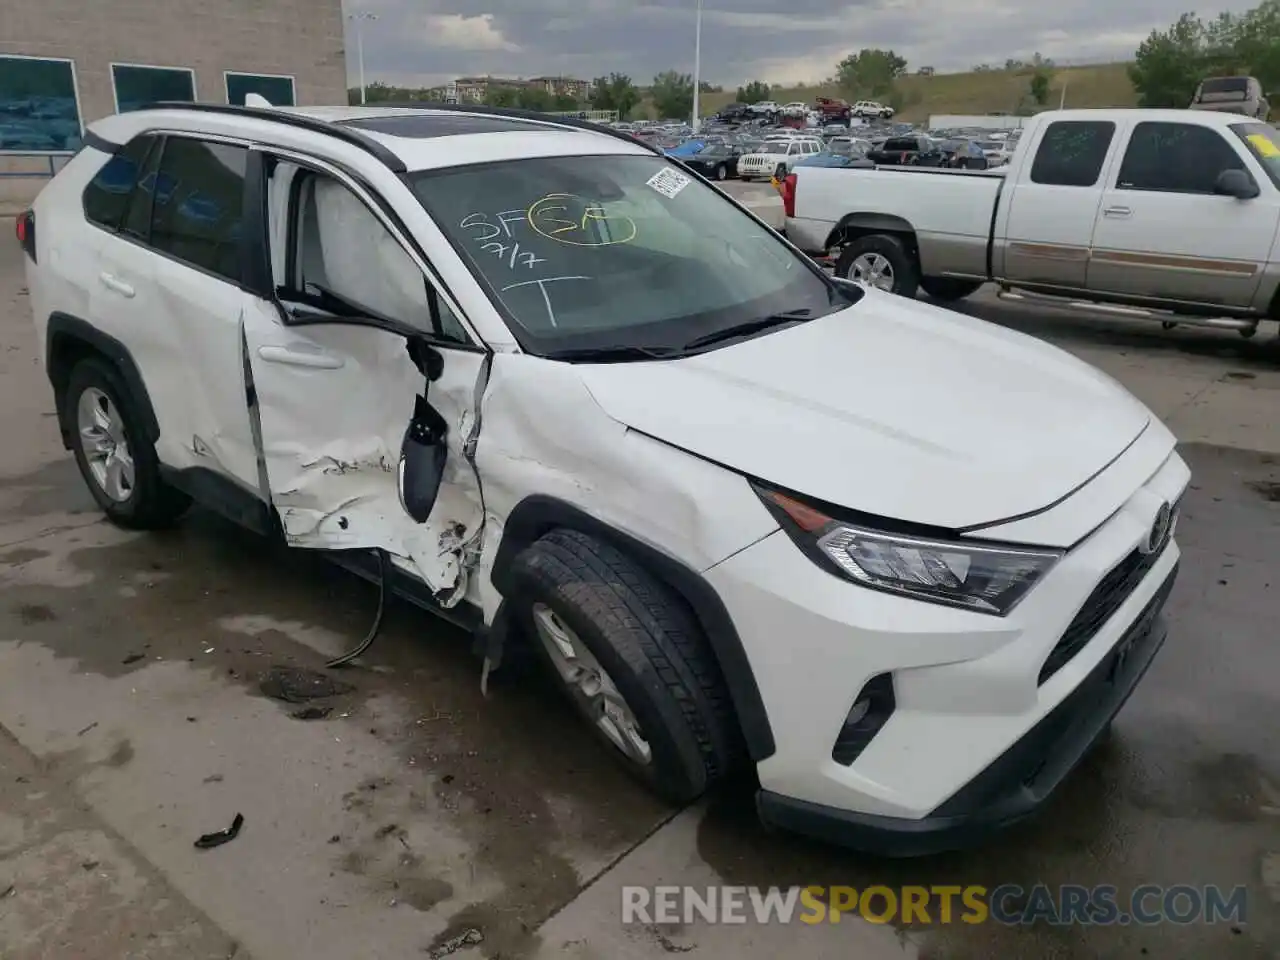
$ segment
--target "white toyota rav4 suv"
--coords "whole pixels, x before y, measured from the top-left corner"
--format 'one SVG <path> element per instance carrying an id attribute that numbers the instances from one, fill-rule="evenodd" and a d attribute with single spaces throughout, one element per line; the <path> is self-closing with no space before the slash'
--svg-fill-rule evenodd
<path id="1" fill-rule="evenodd" d="M 621 762 L 668 800 L 689 801 L 738 765 L 754 767 L 765 822 L 862 848 L 903 855 L 965 844 L 1036 809 L 1103 732 L 1165 639 L 1162 611 L 1180 555 L 1171 535 L 1188 474 L 1169 431 L 1114 381 L 1049 344 L 974 319 L 831 278 L 743 207 L 651 146 L 590 124 L 484 109 L 307 108 L 165 105 L 93 123 L 81 149 L 18 220 L 36 322 L 64 438 L 100 507 L 118 524 L 142 529 L 175 521 L 192 500 L 299 548 L 320 550 L 472 629 L 488 667 L 514 642 L 530 644 Z"/>

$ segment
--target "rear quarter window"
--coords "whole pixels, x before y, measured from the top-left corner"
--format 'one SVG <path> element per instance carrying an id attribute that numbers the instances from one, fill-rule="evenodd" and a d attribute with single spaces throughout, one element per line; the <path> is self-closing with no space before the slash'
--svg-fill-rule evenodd
<path id="1" fill-rule="evenodd" d="M 1115 124 L 1110 121 L 1055 121 L 1048 126 L 1035 155 L 1030 175 L 1031 181 L 1038 184 L 1084 187 L 1094 186 L 1098 181 L 1115 133 Z"/>
<path id="2" fill-rule="evenodd" d="M 143 135 L 135 138 L 107 160 L 85 189 L 83 196 L 84 214 L 87 220 L 114 232 L 120 228 L 126 211 L 138 185 L 147 159 L 158 138 L 148 135 Z"/>

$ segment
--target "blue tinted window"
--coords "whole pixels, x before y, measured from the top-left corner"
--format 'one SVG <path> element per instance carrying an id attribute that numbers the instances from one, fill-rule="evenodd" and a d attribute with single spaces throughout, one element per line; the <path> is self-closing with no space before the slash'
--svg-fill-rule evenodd
<path id="1" fill-rule="evenodd" d="M 118 112 L 130 112 L 161 101 L 193 102 L 195 98 L 194 74 L 188 69 L 124 65 L 112 65 L 112 74 Z"/>
<path id="2" fill-rule="evenodd" d="M 6 56 L 0 56 L 0 151 L 37 152 L 74 152 L 81 146 L 81 120 L 77 103 L 73 68 L 69 61 Z"/>
<path id="3" fill-rule="evenodd" d="M 247 152 L 244 148 L 181 137 L 169 137 L 165 143 L 159 169 L 152 188 L 154 197 L 150 236 L 152 246 L 192 265 L 237 282 L 242 278 L 241 247 L 244 192 Z"/>
<path id="4" fill-rule="evenodd" d="M 87 219 L 113 231 L 120 227 L 131 198 L 138 188 L 144 166 L 155 139 L 150 136 L 141 136 L 134 139 L 116 154 L 109 158 L 86 188 L 83 198 L 84 211 Z"/>
<path id="5" fill-rule="evenodd" d="M 270 76 L 236 73 L 226 73 L 227 102 L 233 105 L 244 105 L 248 94 L 257 94 L 265 98 L 274 106 L 295 106 L 294 82 L 291 77 Z"/>

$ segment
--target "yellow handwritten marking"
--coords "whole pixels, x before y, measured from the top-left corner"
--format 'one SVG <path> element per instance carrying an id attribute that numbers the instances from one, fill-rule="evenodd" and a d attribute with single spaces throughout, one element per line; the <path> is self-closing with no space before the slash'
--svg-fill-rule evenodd
<path id="1" fill-rule="evenodd" d="M 583 247 L 598 247 L 631 242 L 637 235 L 638 229 L 634 221 L 625 215 L 612 217 L 599 204 L 590 204 L 582 198 L 567 194 L 551 194 L 540 199 L 528 207 L 526 219 L 531 229 L 542 236 L 560 243 Z M 588 221 L 606 222 L 613 228 L 619 228 L 619 236 L 607 239 L 583 241 L 565 238 L 561 234 L 578 232 L 585 234 Z M 558 211 L 566 214 L 570 212 L 568 202 L 581 203 L 585 209 L 579 221 L 546 215 Z M 559 225 L 548 232 L 550 224 Z"/>
<path id="2" fill-rule="evenodd" d="M 1255 133 L 1247 136 L 1248 141 L 1254 146 L 1261 157 L 1269 159 L 1280 157 L 1280 147 L 1271 138 L 1264 134 Z"/>

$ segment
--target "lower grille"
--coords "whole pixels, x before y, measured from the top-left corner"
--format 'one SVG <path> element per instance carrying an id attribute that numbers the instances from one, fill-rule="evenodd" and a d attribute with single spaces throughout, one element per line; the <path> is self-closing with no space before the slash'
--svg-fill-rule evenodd
<path id="1" fill-rule="evenodd" d="M 1145 554 L 1136 549 L 1104 576 L 1070 624 L 1042 666 L 1038 678 L 1038 684 L 1042 685 L 1077 654 L 1089 642 L 1133 592 L 1168 548 L 1167 543 L 1164 548 L 1152 554 Z"/>

